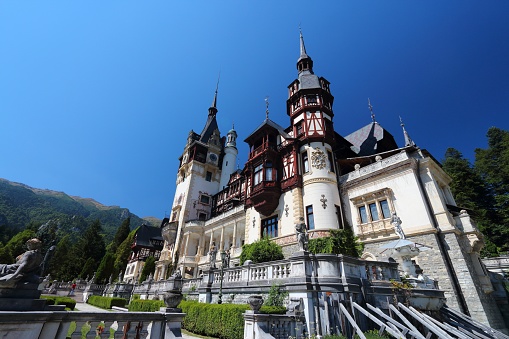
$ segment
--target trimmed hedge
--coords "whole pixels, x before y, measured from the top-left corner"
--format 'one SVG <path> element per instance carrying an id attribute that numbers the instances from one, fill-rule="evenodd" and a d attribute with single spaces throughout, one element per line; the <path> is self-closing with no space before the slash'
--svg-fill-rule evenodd
<path id="1" fill-rule="evenodd" d="M 112 297 L 105 297 L 93 295 L 88 298 L 87 303 L 91 305 L 99 307 L 105 309 L 110 309 L 114 306 L 119 307 L 125 307 L 127 300 L 122 298 Z"/>
<path id="2" fill-rule="evenodd" d="M 75 309 L 76 301 L 73 299 L 69 297 L 49 296 L 41 296 L 41 299 L 45 299 L 47 305 L 65 305 L 65 307 L 70 309 L 73 310 Z"/>
<path id="3" fill-rule="evenodd" d="M 242 314 L 250 307 L 246 304 L 239 305 L 237 304 L 211 304 L 201 303 L 194 301 L 183 301 L 178 305 L 186 315 L 182 324 L 185 329 L 191 332 L 202 335 L 228 339 L 243 339 L 244 329 L 244 319 Z"/>
<path id="4" fill-rule="evenodd" d="M 128 310 L 131 312 L 152 312 L 159 311 L 160 307 L 165 307 L 165 304 L 163 300 L 147 300 L 135 299 L 136 300 L 132 300 L 129 306 Z"/>

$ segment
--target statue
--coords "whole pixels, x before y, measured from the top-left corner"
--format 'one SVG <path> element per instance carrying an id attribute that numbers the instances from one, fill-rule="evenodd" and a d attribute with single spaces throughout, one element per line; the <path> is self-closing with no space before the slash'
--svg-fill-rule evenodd
<path id="1" fill-rule="evenodd" d="M 222 264 L 223 268 L 227 268 L 229 267 L 230 257 L 230 249 L 227 249 L 225 252 L 225 256 L 223 261 Z"/>
<path id="2" fill-rule="evenodd" d="M 406 238 L 401 226 L 402 221 L 401 220 L 397 215 L 396 212 L 393 212 L 391 217 L 391 221 L 390 221 L 393 226 L 395 231 L 401 240 L 402 239 L 406 239 Z"/>
<path id="3" fill-rule="evenodd" d="M 209 254 L 210 268 L 216 268 L 216 261 L 217 249 L 215 245 L 215 243 L 213 240 L 212 245 L 210 248 Z"/>
<path id="4" fill-rule="evenodd" d="M 295 227 L 297 239 L 299 246 L 300 251 L 307 251 L 308 249 L 308 237 L 306 224 L 304 222 L 304 217 L 299 217 L 300 223 L 296 224 Z"/>
<path id="5" fill-rule="evenodd" d="M 14 287 L 18 283 L 39 283 L 39 276 L 40 268 L 43 258 L 39 251 L 41 246 L 41 240 L 34 238 L 27 241 L 26 244 L 28 250 L 16 258 L 16 264 L 0 264 L 0 287 Z"/>

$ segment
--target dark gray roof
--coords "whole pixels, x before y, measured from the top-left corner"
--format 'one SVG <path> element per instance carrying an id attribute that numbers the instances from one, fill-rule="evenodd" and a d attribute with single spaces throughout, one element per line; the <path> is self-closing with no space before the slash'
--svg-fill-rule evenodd
<path id="1" fill-rule="evenodd" d="M 265 119 L 263 123 L 254 130 L 244 141 L 247 142 L 254 134 L 265 126 L 269 126 L 277 130 L 279 134 L 285 138 L 286 139 L 293 139 L 289 134 L 285 132 L 284 128 L 279 125 L 271 120 L 267 118 L 268 119 Z"/>
<path id="2" fill-rule="evenodd" d="M 135 244 L 138 246 L 149 247 L 147 248 L 153 247 L 153 245 L 150 241 L 151 239 L 156 240 L 163 240 L 163 238 L 161 234 L 161 228 L 157 227 L 153 227 L 142 224 L 136 233 L 136 239 Z"/>
<path id="3" fill-rule="evenodd" d="M 387 151 L 398 148 L 393 136 L 376 122 L 373 122 L 357 130 L 344 138 L 353 145 L 351 148 L 358 156 L 367 156 Z"/>

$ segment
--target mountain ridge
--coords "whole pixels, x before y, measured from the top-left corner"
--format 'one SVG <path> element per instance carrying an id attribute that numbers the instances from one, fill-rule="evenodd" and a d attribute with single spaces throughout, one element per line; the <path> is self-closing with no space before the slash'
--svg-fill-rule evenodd
<path id="1" fill-rule="evenodd" d="M 25 184 L 0 178 L 0 231 L 17 232 L 34 223 L 41 224 L 66 217 L 80 216 L 90 221 L 99 219 L 107 238 L 112 237 L 116 230 L 127 217 L 131 217 L 131 229 L 139 226 L 144 223 L 156 227 L 160 226 L 160 220 L 153 217 L 140 218 L 128 209 L 118 206 L 108 206 L 101 203 L 92 198 L 86 198 L 68 195 L 64 192 L 45 189 L 35 188 Z"/>

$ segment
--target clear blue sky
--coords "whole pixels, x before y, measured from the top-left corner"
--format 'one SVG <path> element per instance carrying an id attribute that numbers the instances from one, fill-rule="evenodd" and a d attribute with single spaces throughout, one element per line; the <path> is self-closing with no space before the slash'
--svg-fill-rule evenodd
<path id="1" fill-rule="evenodd" d="M 241 140 L 251 133 L 265 118 L 264 97 L 270 96 L 270 118 L 285 127 L 290 124 L 286 112 L 287 87 L 296 77 L 296 64 L 299 54 L 299 23 L 302 28 L 308 54 L 313 58 L 315 74 L 329 79 L 334 97 L 335 128 L 343 137 L 372 121 L 366 103 L 370 97 L 378 122 L 392 133 L 400 145 L 404 142 L 398 117 L 402 116 L 410 135 L 420 147 L 428 149 L 439 160 L 447 147 L 455 147 L 472 161 L 475 148 L 486 147 L 486 132 L 491 125 L 509 130 L 509 1 L 268 1 L 4 1 L 0 2 L 0 177 L 35 187 L 51 189 L 94 199 L 104 204 L 125 207 L 140 216 L 162 217 L 171 210 L 179 158 L 190 130 L 202 131 L 211 104 L 219 71 L 218 124 L 224 135 L 234 123 Z M 240 165 L 245 164 L 247 148 L 241 141 Z"/>

